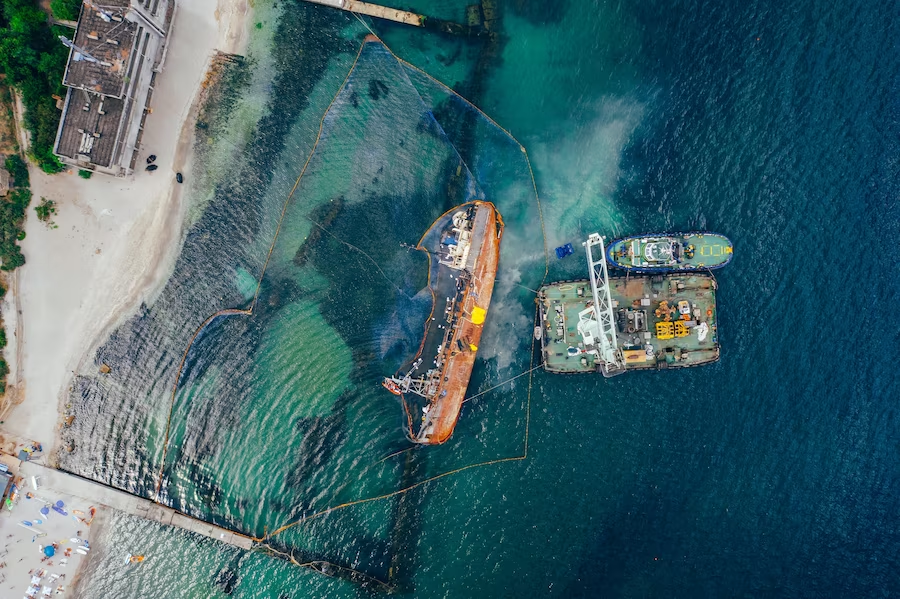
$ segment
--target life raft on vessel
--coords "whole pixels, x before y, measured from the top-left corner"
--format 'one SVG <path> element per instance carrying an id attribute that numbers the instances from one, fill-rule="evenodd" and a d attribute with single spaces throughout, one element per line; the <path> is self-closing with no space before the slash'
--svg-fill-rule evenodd
<path id="1" fill-rule="evenodd" d="M 402 396 L 402 391 L 399 385 L 393 380 L 389 378 L 385 378 L 382 383 L 382 386 L 388 390 L 388 391 L 397 396 Z"/>

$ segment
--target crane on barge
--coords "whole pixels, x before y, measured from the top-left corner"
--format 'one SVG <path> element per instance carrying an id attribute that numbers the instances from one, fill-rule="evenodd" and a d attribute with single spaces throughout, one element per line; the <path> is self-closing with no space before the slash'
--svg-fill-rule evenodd
<path id="1" fill-rule="evenodd" d="M 611 377 L 625 372 L 625 363 L 621 352 L 617 346 L 616 330 L 610 291 L 604 240 L 598 233 L 592 233 L 584 243 L 589 269 L 593 303 L 578 314 L 579 320 L 577 329 L 582 338 L 585 352 L 594 354 L 603 377 Z M 599 259 L 594 257 L 594 248 L 598 248 Z"/>

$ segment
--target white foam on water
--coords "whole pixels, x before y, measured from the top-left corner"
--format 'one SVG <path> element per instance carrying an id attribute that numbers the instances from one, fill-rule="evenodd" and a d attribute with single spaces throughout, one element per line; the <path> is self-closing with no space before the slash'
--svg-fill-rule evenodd
<path id="1" fill-rule="evenodd" d="M 645 112 L 645 104 L 624 97 L 606 96 L 594 107 L 594 118 L 576 130 L 562 134 L 547 142 L 535 144 L 530 150 L 538 175 L 548 244 L 551 249 L 574 240 L 580 240 L 596 230 L 611 231 L 616 217 L 614 199 L 621 177 L 621 163 L 623 152 L 633 136 Z"/>

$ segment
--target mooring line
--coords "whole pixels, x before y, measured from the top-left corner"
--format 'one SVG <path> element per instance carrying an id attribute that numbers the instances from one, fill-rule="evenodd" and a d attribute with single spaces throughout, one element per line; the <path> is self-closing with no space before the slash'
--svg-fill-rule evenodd
<path id="1" fill-rule="evenodd" d="M 378 264 L 370 255 L 360 248 L 340 238 L 322 225 L 306 215 L 306 219 L 340 243 L 360 253 L 368 259 L 378 270 L 385 280 L 387 280 L 400 293 L 409 299 L 412 299 L 405 291 L 386 275 Z"/>
<path id="2" fill-rule="evenodd" d="M 446 477 L 472 469 L 510 462 L 527 460 L 530 430 L 530 417 L 533 382 L 533 371 L 543 365 L 533 366 L 535 340 L 532 336 L 531 349 L 531 362 L 529 370 L 519 375 L 530 374 L 527 394 L 525 432 L 524 437 L 524 449 L 522 455 L 494 459 L 467 465 L 430 477 L 401 489 L 377 496 L 346 502 L 314 513 L 282 526 L 270 533 L 266 532 L 262 537 L 253 538 L 254 542 L 267 546 L 266 540 L 307 522 L 346 508 L 391 498 L 408 492 Z M 535 323 L 537 319 L 537 307 L 535 313 Z"/>
<path id="3" fill-rule="evenodd" d="M 543 361 L 536 366 L 534 366 L 523 372 L 474 395 L 464 399 L 462 403 L 464 403 L 481 396 L 489 392 L 505 385 L 521 377 L 531 373 L 533 371 L 543 367 L 544 365 Z"/>
<path id="4" fill-rule="evenodd" d="M 270 533 L 267 530 L 263 537 L 253 539 L 259 543 L 265 544 L 265 540 L 306 522 L 345 508 L 394 497 L 443 478 L 474 468 L 527 459 L 530 430 L 530 416 L 533 385 L 533 371 L 543 365 L 533 366 L 535 340 L 532 335 L 529 370 L 516 377 L 529 373 L 529 381 L 526 405 L 526 417 L 524 441 L 524 450 L 522 455 L 495 459 L 468 465 L 436 475 L 402 489 L 374 497 L 351 501 L 331 507 L 282 526 Z M 505 129 L 498 124 L 479 108 L 446 85 L 420 69 L 398 57 L 379 38 L 378 40 L 397 61 L 414 69 L 441 86 L 447 91 L 460 99 L 473 108 L 516 143 L 524 155 L 534 191 L 541 224 L 545 258 L 545 270 L 542 280 L 543 285 L 549 272 L 549 254 L 542 208 L 532 167 L 527 151 L 521 143 Z M 375 38 L 379 37 L 363 22 Z M 535 323 L 537 320 L 537 307 L 535 313 Z"/>
<path id="5" fill-rule="evenodd" d="M 406 448 L 392 453 L 378 461 L 376 464 L 380 464 L 389 459 L 410 451 L 419 447 L 419 445 L 413 445 Z"/>
<path id="6" fill-rule="evenodd" d="M 525 156 L 526 163 L 532 183 L 537 203 L 544 244 L 545 260 L 545 272 L 542 284 L 546 281 L 549 271 L 549 249 L 546 242 L 546 232 L 541 203 L 531 162 L 527 150 L 521 142 L 506 129 L 499 124 L 479 107 L 444 83 L 415 65 L 398 56 L 386 45 L 369 25 L 357 13 L 352 13 L 360 22 L 385 48 L 398 62 L 415 70 L 444 89 L 449 93 L 461 100 L 475 110 L 489 122 L 506 135 L 517 144 Z"/>

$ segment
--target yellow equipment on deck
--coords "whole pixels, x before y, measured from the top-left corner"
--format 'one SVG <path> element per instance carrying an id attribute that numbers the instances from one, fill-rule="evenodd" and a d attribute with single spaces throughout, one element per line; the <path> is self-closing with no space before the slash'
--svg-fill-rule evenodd
<path id="1" fill-rule="evenodd" d="M 675 335 L 674 334 L 674 322 L 656 322 L 656 335 L 658 339 L 663 340 L 673 339 Z"/>
<path id="2" fill-rule="evenodd" d="M 689 331 L 684 322 L 681 321 L 668 322 L 656 322 L 656 337 L 661 340 L 666 340 L 685 337 L 689 335 Z"/>

